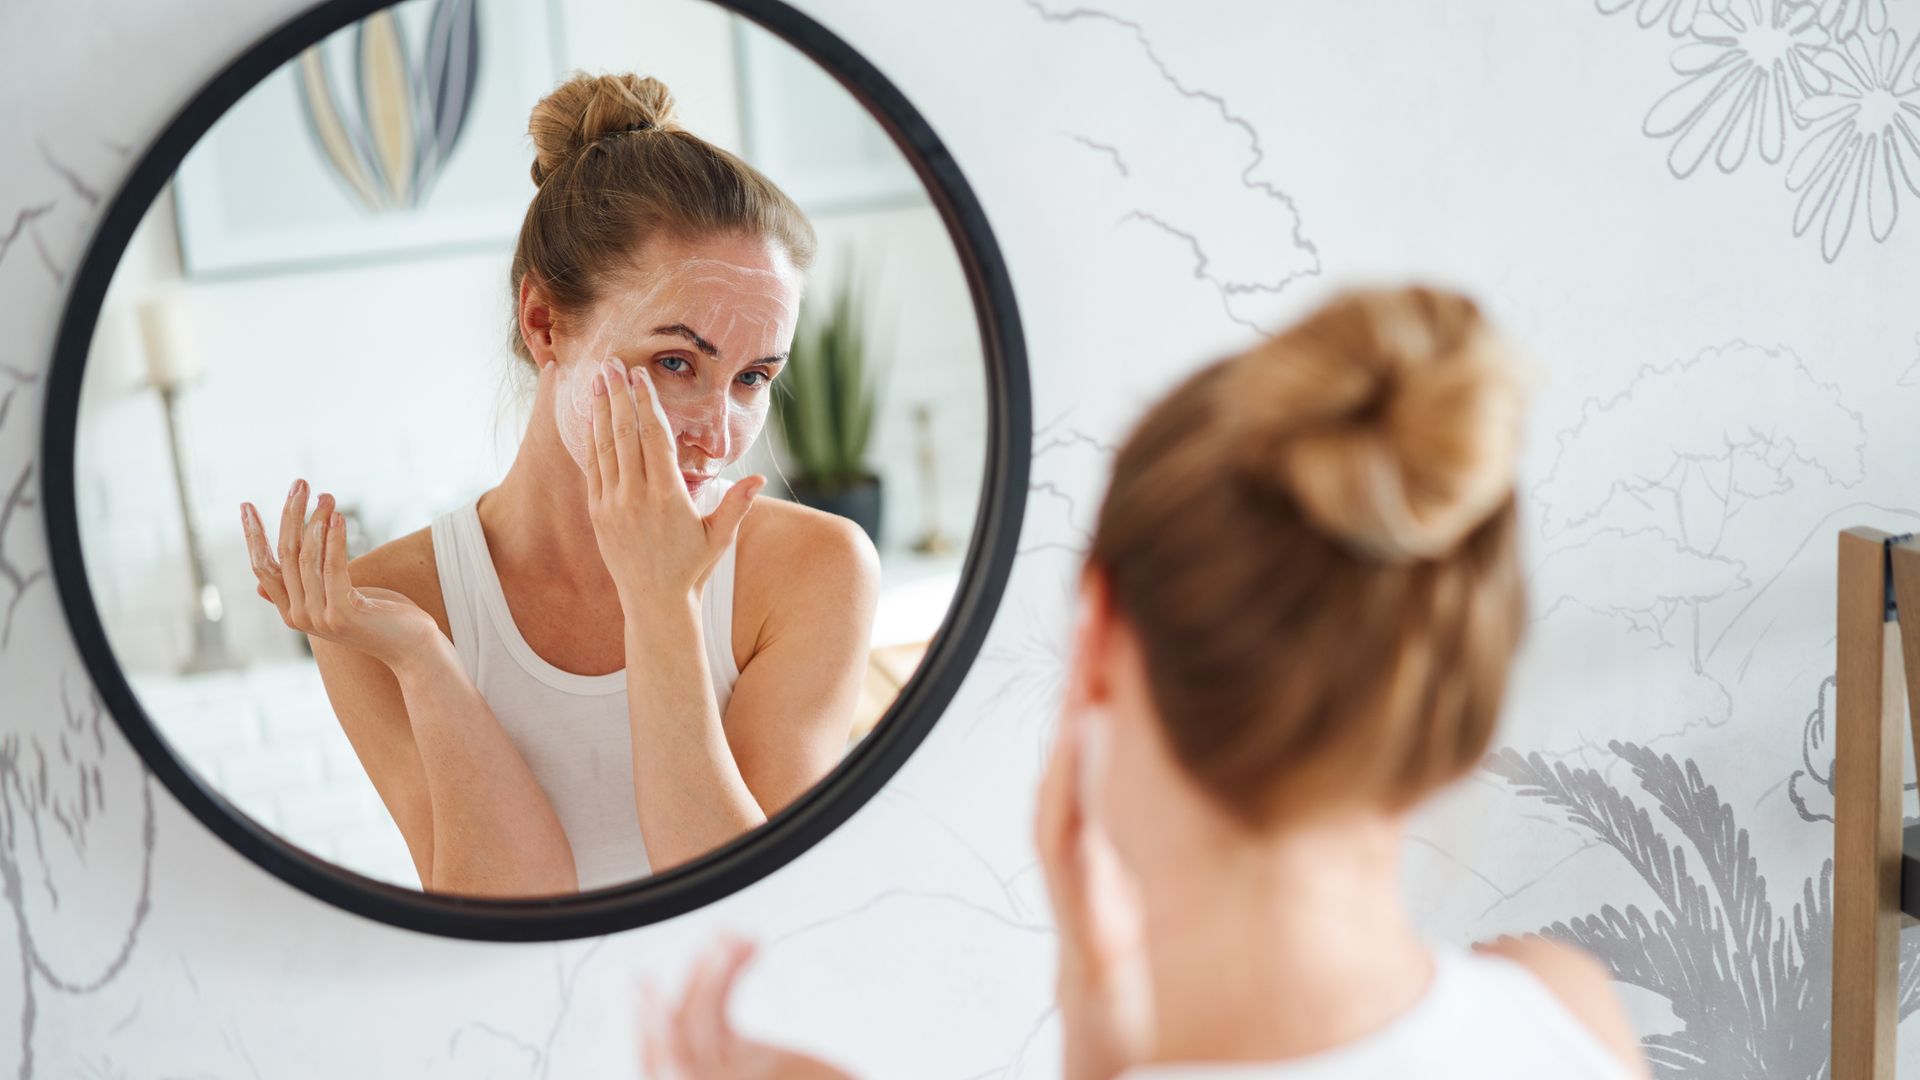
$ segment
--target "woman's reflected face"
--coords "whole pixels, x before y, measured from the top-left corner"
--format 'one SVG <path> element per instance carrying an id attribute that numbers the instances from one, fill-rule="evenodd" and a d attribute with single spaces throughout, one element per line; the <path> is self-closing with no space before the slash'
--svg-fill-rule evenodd
<path id="1" fill-rule="evenodd" d="M 681 472 L 690 492 L 697 494 L 720 470 L 746 453 L 765 425 L 775 379 L 784 367 L 794 334 L 802 278 L 778 243 L 762 238 L 723 237 L 691 242 L 661 240 L 644 244 L 635 272 L 601 298 L 577 334 L 556 341 L 556 420 L 564 443 L 584 470 L 590 443 L 590 382 L 600 360 L 611 355 L 627 368 L 644 367 L 672 427 Z"/>

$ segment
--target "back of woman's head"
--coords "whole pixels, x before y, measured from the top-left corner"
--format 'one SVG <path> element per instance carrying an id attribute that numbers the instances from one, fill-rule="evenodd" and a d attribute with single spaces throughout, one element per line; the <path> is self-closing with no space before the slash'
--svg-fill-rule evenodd
<path id="1" fill-rule="evenodd" d="M 1353 801 L 1399 809 L 1473 768 L 1489 744 L 1526 608 L 1516 550 L 1513 478 L 1524 393 L 1520 371 L 1469 298 L 1427 288 L 1348 291 L 1258 347 L 1198 371 L 1145 415 L 1119 453 L 1090 551 L 1090 566 L 1105 576 L 1114 605 L 1142 643 L 1148 687 L 1167 745 L 1186 774 L 1222 807 L 1251 827 Z"/>
<path id="2" fill-rule="evenodd" d="M 808 270 L 816 250 L 816 237 L 805 215 L 789 197 L 751 165 L 678 125 L 673 97 L 660 81 L 631 74 L 593 75 L 578 72 L 535 105 L 528 124 L 536 155 L 530 171 L 538 190 L 523 220 L 509 278 L 514 319 L 509 343 L 516 357 L 531 362 L 517 319 L 522 279 L 531 274 L 563 317 L 581 316 L 626 275 L 642 269 L 634 259 L 642 243 L 655 235 L 695 241 L 712 236 L 751 236 L 778 242 L 798 273 Z"/>

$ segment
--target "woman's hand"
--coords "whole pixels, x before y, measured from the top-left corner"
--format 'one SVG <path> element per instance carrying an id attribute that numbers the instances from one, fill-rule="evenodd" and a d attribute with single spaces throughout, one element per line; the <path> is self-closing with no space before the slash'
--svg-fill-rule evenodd
<path id="1" fill-rule="evenodd" d="M 650 985 L 646 988 L 643 1005 L 641 1055 L 649 1080 L 853 1080 L 849 1075 L 817 1059 L 744 1038 L 733 1029 L 727 1017 L 727 1003 L 739 974 L 754 952 L 751 943 L 725 939 L 697 962 L 682 999 L 670 1012 L 659 1004 Z"/>
<path id="2" fill-rule="evenodd" d="M 1107 1080 L 1146 1058 L 1154 1031 L 1152 997 L 1136 888 L 1103 830 L 1083 813 L 1085 746 L 1091 721 L 1078 678 L 1070 677 L 1054 748 L 1039 790 L 1034 836 L 1055 920 L 1060 952 L 1057 997 L 1063 1024 L 1066 1080 Z"/>
<path id="3" fill-rule="evenodd" d="M 277 548 L 270 548 L 259 511 L 250 503 L 241 504 L 242 524 L 259 595 L 275 604 L 285 624 L 291 628 L 360 651 L 395 667 L 433 643 L 440 632 L 434 618 L 403 595 L 390 589 L 355 589 L 348 576 L 344 523 L 331 494 L 321 494 L 311 518 L 306 518 L 307 484 L 297 479 L 281 512 Z"/>
<path id="4" fill-rule="evenodd" d="M 754 496 L 765 486 L 764 478 L 753 476 L 733 486 L 711 514 L 701 517 L 680 473 L 670 424 L 643 369 L 636 366 L 629 375 L 617 361 L 606 360 L 592 382 L 592 452 L 586 469 L 590 515 L 601 555 L 615 581 L 625 611 L 631 613 L 652 603 L 692 599 L 735 537 Z"/>

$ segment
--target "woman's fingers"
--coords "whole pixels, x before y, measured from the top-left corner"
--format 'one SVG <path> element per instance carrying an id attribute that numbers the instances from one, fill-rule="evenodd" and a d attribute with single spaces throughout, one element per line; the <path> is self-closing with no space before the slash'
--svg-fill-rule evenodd
<path id="1" fill-rule="evenodd" d="M 738 939 L 728 939 L 723 946 L 723 952 L 712 992 L 712 1016 L 722 1045 L 730 1045 L 736 1037 L 728 1016 L 728 1006 L 739 977 L 756 952 L 754 943 Z"/>
<path id="2" fill-rule="evenodd" d="M 607 429 L 608 408 L 605 403 L 606 393 L 606 383 L 603 375 L 596 373 L 590 380 L 590 414 L 589 445 L 584 468 L 587 475 L 588 492 L 590 500 L 597 501 L 603 488 L 600 460 L 601 433 Z"/>
<path id="3" fill-rule="evenodd" d="M 310 517 L 304 512 L 308 490 L 305 480 L 296 480 L 282 511 L 277 556 L 268 549 L 264 524 L 252 503 L 242 503 L 242 518 L 251 564 L 257 580 L 257 594 L 274 603 L 288 626 L 305 632 L 314 633 L 328 625 L 328 610 L 341 617 L 351 610 L 353 591 L 347 567 L 344 520 L 337 512 L 334 495 L 321 493 Z"/>
<path id="4" fill-rule="evenodd" d="M 258 583 L 257 591 L 262 598 L 274 603 L 285 616 L 286 595 L 279 564 L 274 558 L 257 510 L 251 503 L 243 502 L 241 511 L 242 521 L 251 567 Z"/>
<path id="5" fill-rule="evenodd" d="M 736 540 L 741 523 L 751 508 L 754 499 L 768 483 L 763 476 L 755 474 L 732 486 L 725 494 L 719 504 L 706 520 L 711 547 L 717 556 Z"/>
<path id="6" fill-rule="evenodd" d="M 711 1017 L 712 1001 L 712 985 L 717 974 L 717 959 L 710 949 L 703 952 L 697 961 L 674 1019 L 676 1039 L 689 1062 L 704 1071 L 715 1069 L 720 1062 L 723 1049 Z"/>
<path id="7" fill-rule="evenodd" d="M 751 955 L 751 949 L 741 942 L 726 940 L 721 942 L 703 966 L 704 979 L 696 981 L 688 988 L 689 1022 L 692 1026 L 688 1034 L 688 1042 L 696 1048 L 702 1062 L 717 1067 L 728 1062 L 734 1042 L 734 1034 L 727 1016 L 728 1004 L 737 977 Z"/>
<path id="8" fill-rule="evenodd" d="M 620 483 L 631 485 L 642 483 L 647 479 L 645 467 L 641 460 L 638 439 L 640 420 L 633 403 L 626 370 L 617 360 L 609 359 L 603 362 L 603 374 L 607 381 L 611 422 L 610 433 Z"/>
<path id="9" fill-rule="evenodd" d="M 660 402 L 651 378 L 643 366 L 635 366 L 629 374 L 628 380 L 634 392 L 638 411 L 640 453 L 648 478 L 660 478 L 663 484 L 669 478 L 678 478 L 677 454 L 673 447 L 671 425 Z M 665 486 L 661 490 L 673 490 Z"/>
<path id="10" fill-rule="evenodd" d="M 682 1076 L 680 1051 L 673 1038 L 658 991 L 649 979 L 642 987 L 643 1062 L 648 1080 L 677 1080 Z"/>
<path id="11" fill-rule="evenodd" d="M 327 606 L 337 618 L 352 611 L 353 591 L 347 567 L 349 557 L 346 546 L 346 533 L 343 516 L 332 507 L 325 523 L 326 536 L 322 566 L 322 583 Z"/>
<path id="12" fill-rule="evenodd" d="M 1036 842 L 1050 882 L 1064 889 L 1076 885 L 1081 824 L 1080 817 L 1083 750 L 1091 698 L 1094 609 L 1084 597 L 1077 604 L 1072 651 L 1058 721 L 1054 748 L 1044 773 L 1037 800 L 1036 817 Z"/>
<path id="13" fill-rule="evenodd" d="M 1061 711 L 1054 747 L 1045 770 L 1036 802 L 1035 840 L 1046 881 L 1054 893 L 1056 909 L 1063 915 L 1076 910 L 1081 897 L 1080 869 L 1077 848 L 1079 839 L 1078 794 L 1082 710 L 1071 705 Z"/>
<path id="14" fill-rule="evenodd" d="M 327 524 L 334 509 L 334 498 L 329 494 L 322 493 L 318 498 L 314 511 L 303 527 L 298 562 L 308 628 L 317 628 L 325 624 L 327 596 L 322 574 L 326 545 Z"/>
<path id="15" fill-rule="evenodd" d="M 301 535 L 306 514 L 307 485 L 303 479 L 296 479 L 283 506 L 276 552 L 289 611 L 296 618 L 302 617 L 305 610 L 305 598 L 297 561 L 300 553 Z"/>
<path id="16" fill-rule="evenodd" d="M 1064 708 L 1058 717 L 1054 744 L 1042 778 L 1037 804 L 1038 827 L 1041 838 L 1049 842 L 1056 841 L 1065 830 L 1073 808 L 1072 798 L 1079 756 L 1078 744 L 1080 735 L 1077 709 Z"/>
<path id="17" fill-rule="evenodd" d="M 589 477 L 590 491 L 599 491 L 613 487 L 619 480 L 617 453 L 613 437 L 610 400 L 614 387 L 608 383 L 605 370 L 595 372 L 591 381 L 592 389 L 591 399 L 593 475 Z"/>

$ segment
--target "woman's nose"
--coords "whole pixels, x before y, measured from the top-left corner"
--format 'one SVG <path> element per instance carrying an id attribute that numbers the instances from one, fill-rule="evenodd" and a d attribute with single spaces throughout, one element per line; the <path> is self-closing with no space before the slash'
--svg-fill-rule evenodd
<path id="1" fill-rule="evenodd" d="M 726 421 L 726 408 L 723 402 L 718 406 L 704 404 L 689 411 L 682 423 L 681 442 L 707 459 L 718 461 L 724 460 L 729 450 L 729 426 Z"/>

